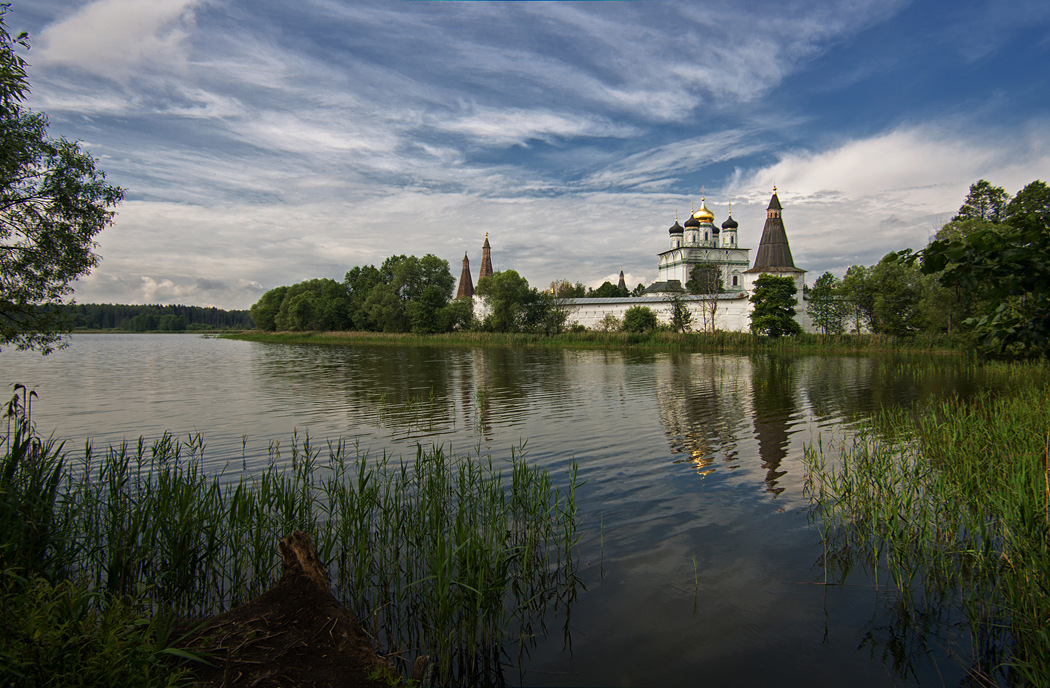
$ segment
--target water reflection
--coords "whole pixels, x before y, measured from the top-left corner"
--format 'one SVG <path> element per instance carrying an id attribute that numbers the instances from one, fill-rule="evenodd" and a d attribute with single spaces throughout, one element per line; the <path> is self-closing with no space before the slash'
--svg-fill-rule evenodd
<path id="1" fill-rule="evenodd" d="M 660 415 L 673 454 L 682 455 L 675 463 L 690 462 L 701 476 L 709 475 L 719 467 L 736 468 L 738 436 L 746 425 L 750 403 L 746 390 L 746 383 L 751 374 L 751 363 L 747 358 L 694 354 L 674 354 L 659 368 L 657 393 Z"/>
<path id="2" fill-rule="evenodd" d="M 798 401 L 798 359 L 791 357 L 765 355 L 754 357 L 751 379 L 753 405 L 752 420 L 755 436 L 758 442 L 762 468 L 766 470 L 765 481 L 767 491 L 776 496 L 784 492 L 784 488 L 777 485 L 779 480 L 787 473 L 780 467 L 786 455 L 792 427 L 801 423 L 800 405 Z"/>
<path id="3" fill-rule="evenodd" d="M 884 620 L 871 624 L 871 590 L 844 587 L 830 592 L 835 631 L 823 646 L 822 588 L 810 585 L 821 540 L 805 521 L 801 458 L 803 445 L 829 432 L 847 434 L 852 423 L 881 406 L 916 407 L 938 396 L 984 386 L 980 371 L 951 361 L 727 355 L 656 352 L 366 346 L 338 347 L 263 345 L 175 336 L 75 336 L 71 348 L 48 357 L 5 351 L 0 356 L 5 384 L 22 381 L 38 390 L 37 419 L 41 432 L 55 431 L 74 448 L 91 436 L 98 446 L 125 436 L 203 433 L 209 470 L 242 465 L 242 437 L 248 437 L 247 471 L 265 467 L 268 443 L 307 431 L 319 447 L 325 439 L 356 438 L 364 449 L 412 457 L 417 442 L 501 457 L 527 440 L 529 462 L 549 468 L 553 484 L 562 486 L 573 458 L 580 465 L 581 578 L 588 589 L 573 603 L 572 655 L 554 624 L 531 653 L 528 684 L 689 685 L 700 674 L 717 684 L 837 685 L 846 674 L 854 687 L 886 685 L 885 669 L 857 648 L 869 631 L 882 647 Z M 920 666 L 910 676 L 935 677 Z"/>

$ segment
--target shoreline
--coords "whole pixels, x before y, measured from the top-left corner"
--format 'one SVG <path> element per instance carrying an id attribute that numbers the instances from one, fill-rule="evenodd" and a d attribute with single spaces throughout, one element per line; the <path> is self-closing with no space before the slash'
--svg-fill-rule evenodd
<path id="1" fill-rule="evenodd" d="M 774 338 L 738 332 L 684 333 L 660 331 L 649 333 L 600 332 L 569 332 L 551 335 L 517 333 L 465 332 L 426 334 L 342 331 L 332 332 L 216 332 L 213 336 L 233 340 L 280 344 L 303 344 L 341 346 L 365 344 L 378 345 L 412 345 L 450 347 L 514 347 L 580 349 L 620 349 L 662 351 L 687 351 L 707 353 L 759 353 L 763 352 L 833 354 L 916 354 L 946 356 L 965 356 L 968 352 L 959 349 L 943 338 L 932 339 L 923 337 L 903 338 L 882 335 L 854 334 L 832 335 L 803 334 L 796 336 Z"/>

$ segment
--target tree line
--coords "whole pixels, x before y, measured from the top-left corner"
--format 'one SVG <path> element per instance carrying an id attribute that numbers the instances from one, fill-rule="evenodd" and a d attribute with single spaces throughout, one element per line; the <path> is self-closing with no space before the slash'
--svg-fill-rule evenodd
<path id="1" fill-rule="evenodd" d="M 828 272 L 819 277 L 807 294 L 809 316 L 822 333 L 860 332 L 906 336 L 923 333 L 948 335 L 962 346 L 972 347 L 987 355 L 1030 357 L 1046 355 L 1050 338 L 1050 188 L 1042 181 L 1032 181 L 1014 196 L 983 179 L 973 184 L 957 214 L 938 231 L 933 241 L 923 249 L 890 252 L 873 266 L 851 266 L 841 280 Z"/>
<path id="2" fill-rule="evenodd" d="M 174 305 L 74 304 L 66 308 L 72 328 L 102 330 L 115 329 L 139 332 L 154 331 L 172 332 L 223 329 L 250 329 L 254 326 L 247 310 L 226 310 L 213 307 Z"/>

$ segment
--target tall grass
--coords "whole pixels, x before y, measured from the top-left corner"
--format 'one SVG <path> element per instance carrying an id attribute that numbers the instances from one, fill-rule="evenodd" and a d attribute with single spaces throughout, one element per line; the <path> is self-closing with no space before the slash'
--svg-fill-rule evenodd
<path id="1" fill-rule="evenodd" d="M 379 642 L 408 668 L 419 653 L 432 656 L 435 683 L 497 683 L 507 659 L 527 651 L 529 642 L 559 608 L 566 611 L 576 595 L 576 560 L 575 467 L 564 488 L 555 487 L 546 471 L 529 465 L 517 450 L 502 464 L 480 454 L 452 456 L 439 447 L 418 448 L 412 460 L 377 457 L 339 442 L 317 447 L 307 438 L 293 438 L 289 454 L 273 443 L 265 471 L 233 478 L 204 471 L 204 441 L 197 435 L 180 441 L 167 434 L 154 443 L 122 444 L 97 453 L 90 446 L 75 460 L 49 448 L 51 462 L 25 491 L 37 496 L 20 500 L 33 512 L 4 520 L 4 542 L 19 542 L 17 555 L 28 565 L 79 582 L 88 593 L 147 605 L 161 615 L 202 616 L 224 611 L 265 591 L 280 577 L 279 539 L 300 528 L 312 534 L 322 561 L 329 565 L 335 591 Z M 10 451 L 3 472 L 15 463 Z"/>
<path id="2" fill-rule="evenodd" d="M 1010 369 L 1010 391 L 987 392 L 965 400 L 957 398 L 937 402 L 917 418 L 900 412 L 883 412 L 837 460 L 828 459 L 821 447 L 807 449 L 807 487 L 823 529 L 825 552 L 822 563 L 830 579 L 843 577 L 858 563 L 872 570 L 880 587 L 890 588 L 900 637 L 954 632 L 952 619 L 964 619 L 967 632 L 952 648 L 975 678 L 991 684 L 1050 685 L 1050 413 L 1045 366 L 1017 366 Z"/>
<path id="3" fill-rule="evenodd" d="M 551 335 L 470 331 L 425 335 L 406 333 L 342 332 L 253 332 L 222 334 L 223 338 L 272 343 L 345 345 L 350 344 L 382 344 L 442 346 L 493 347 L 511 346 L 573 348 L 633 348 L 657 350 L 682 350 L 715 353 L 780 352 L 795 352 L 841 354 L 871 353 L 966 354 L 947 337 L 914 336 L 910 337 L 858 334 L 828 335 L 804 334 L 797 336 L 772 338 L 744 332 L 701 332 L 679 333 L 661 329 L 642 333 L 586 331 L 555 334 Z"/>

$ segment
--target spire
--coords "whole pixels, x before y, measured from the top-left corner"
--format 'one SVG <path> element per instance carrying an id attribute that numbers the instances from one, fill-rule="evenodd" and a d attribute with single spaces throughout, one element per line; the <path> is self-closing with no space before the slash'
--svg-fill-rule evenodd
<path id="1" fill-rule="evenodd" d="M 457 291 L 456 298 L 470 298 L 474 296 L 474 289 L 467 254 L 464 255 L 461 275 Z"/>
<path id="2" fill-rule="evenodd" d="M 794 264 L 781 214 L 782 208 L 774 186 L 774 192 L 767 209 L 767 217 L 757 252 L 754 265 L 748 272 L 756 273 L 763 272 L 777 272 L 800 273 L 804 271 L 797 268 Z"/>
<path id="3" fill-rule="evenodd" d="M 484 278 L 493 274 L 493 271 L 491 259 L 491 248 L 489 243 L 488 232 L 486 232 L 485 241 L 483 245 L 483 251 L 482 262 L 479 274 L 479 281 Z"/>
<path id="4" fill-rule="evenodd" d="M 622 267 L 620 271 L 619 276 L 618 288 L 624 290 L 626 289 L 625 276 Z"/>

